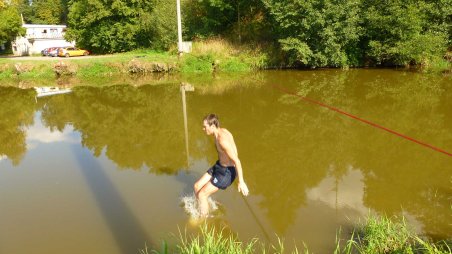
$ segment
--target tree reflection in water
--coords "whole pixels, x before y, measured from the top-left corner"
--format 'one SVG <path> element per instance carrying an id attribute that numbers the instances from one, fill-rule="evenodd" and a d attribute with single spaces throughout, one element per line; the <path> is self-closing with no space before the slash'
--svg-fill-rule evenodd
<path id="1" fill-rule="evenodd" d="M 187 162 L 213 160 L 216 156 L 214 146 L 201 130 L 201 119 L 206 113 L 215 112 L 220 116 L 222 124 L 234 134 L 251 194 L 259 197 L 259 208 L 277 233 L 284 234 L 296 222 L 300 209 L 308 206 L 310 201 L 308 194 L 326 183 L 333 182 L 330 191 L 341 193 L 339 186 L 352 167 L 363 189 L 362 205 L 378 213 L 395 214 L 408 213 L 421 223 L 425 232 L 432 236 L 451 236 L 446 224 L 450 219 L 450 157 L 318 106 L 307 103 L 273 88 L 276 83 L 293 92 L 322 102 L 448 151 L 452 151 L 451 85 L 450 78 L 385 70 L 323 70 L 296 72 L 266 72 L 248 78 L 226 79 L 219 77 L 208 79 L 190 79 L 196 90 L 186 94 L 187 126 L 188 134 L 185 138 L 179 82 L 163 85 L 146 85 L 138 87 L 123 85 L 99 87 L 75 87 L 72 94 L 54 98 L 36 106 L 29 92 L 16 89 L 0 89 L 1 105 L 2 126 L 0 133 L 2 144 L 0 152 L 18 163 L 26 150 L 23 127 L 32 124 L 35 107 L 42 109 L 42 120 L 49 129 L 62 131 L 68 123 L 81 134 L 82 144 L 96 156 L 103 153 L 121 168 L 139 170 L 145 167 L 155 174 L 177 174 L 180 169 L 187 167 Z M 336 181 L 323 181 L 332 177 Z M 185 140 L 190 140 L 187 150 Z"/>
<path id="2" fill-rule="evenodd" d="M 322 108 L 293 98 L 295 96 L 281 95 L 279 102 L 288 106 L 276 109 L 273 116 L 269 115 L 270 109 L 265 110 L 268 119 L 273 119 L 262 133 L 262 156 L 255 159 L 257 163 L 265 160 L 258 173 L 268 178 L 260 177 L 255 187 L 261 191 L 266 198 L 261 205 L 268 209 L 269 218 L 277 218 L 276 225 L 281 225 L 281 231 L 293 222 L 293 211 L 305 202 L 305 190 L 319 182 L 324 176 L 329 165 L 336 165 L 332 174 L 339 179 L 350 165 L 360 169 L 364 175 L 365 190 L 363 200 L 365 205 L 375 211 L 390 214 L 398 214 L 403 210 L 422 222 L 425 231 L 444 236 L 448 234 L 445 223 L 450 220 L 450 187 L 450 157 L 426 148 Z M 295 93 L 312 98 L 432 144 L 444 148 L 447 152 L 452 150 L 452 128 L 447 116 L 451 111 L 443 105 L 448 103 L 446 91 L 451 88 L 447 78 L 426 76 L 417 74 L 408 76 L 395 72 L 371 78 L 364 71 L 356 72 L 329 71 L 308 75 L 294 84 L 288 85 Z M 272 160 L 264 159 L 271 153 Z M 278 177 L 274 177 L 276 169 Z"/>
<path id="3" fill-rule="evenodd" d="M 184 138 L 181 128 L 183 125 L 181 113 L 180 100 L 177 96 L 177 87 L 171 86 L 144 86 L 137 88 L 126 85 L 118 85 L 99 88 L 87 87 L 76 87 L 72 96 L 64 104 L 58 103 L 50 105 L 43 110 L 43 119 L 47 126 L 60 128 L 69 122 L 81 133 L 82 145 L 90 149 L 96 157 L 104 151 L 106 156 L 113 161 L 120 167 L 138 170 L 145 166 L 155 173 L 175 174 L 183 166 Z"/>
<path id="4" fill-rule="evenodd" d="M 14 165 L 18 165 L 25 154 L 27 150 L 26 139 L 26 127 L 32 125 L 36 105 L 34 96 L 35 96 L 34 90 L 30 89 L 26 90 L 9 87 L 4 87 L 0 89 L 0 156 L 5 156 L 11 160 Z"/>

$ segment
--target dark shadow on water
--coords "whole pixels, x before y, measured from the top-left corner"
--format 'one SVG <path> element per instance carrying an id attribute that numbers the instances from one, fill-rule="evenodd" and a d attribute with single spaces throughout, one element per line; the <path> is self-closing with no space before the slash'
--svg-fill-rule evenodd
<path id="1" fill-rule="evenodd" d="M 110 229 L 117 243 L 121 253 L 137 253 L 139 249 L 143 249 L 146 243 L 148 245 L 155 246 L 151 239 L 148 238 L 145 231 L 141 226 L 116 189 L 114 185 L 103 171 L 102 166 L 94 159 L 89 151 L 74 146 L 72 149 L 76 159 L 80 166 L 83 174 L 104 218 Z"/>

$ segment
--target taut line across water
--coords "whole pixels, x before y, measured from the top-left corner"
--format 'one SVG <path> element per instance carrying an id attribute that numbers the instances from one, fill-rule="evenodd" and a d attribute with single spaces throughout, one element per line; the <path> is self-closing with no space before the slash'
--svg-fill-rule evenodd
<path id="1" fill-rule="evenodd" d="M 347 116 L 351 118 L 362 122 L 377 128 L 381 129 L 398 136 L 413 142 L 421 145 L 427 147 L 436 151 L 452 157 L 452 153 L 446 151 L 437 147 L 415 139 L 408 136 L 395 131 L 380 125 L 364 119 L 334 107 L 330 106 L 318 101 L 302 96 L 279 86 L 274 84 L 272 84 L 273 87 L 282 92 L 291 95 L 295 96 L 305 101 L 331 110 Z"/>

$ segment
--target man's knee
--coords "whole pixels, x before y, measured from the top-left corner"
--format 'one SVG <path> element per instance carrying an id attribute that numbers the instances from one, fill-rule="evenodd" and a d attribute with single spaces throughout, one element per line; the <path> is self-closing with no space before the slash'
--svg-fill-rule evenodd
<path id="1" fill-rule="evenodd" d="M 205 185 L 201 185 L 203 184 L 201 183 L 199 181 L 195 183 L 193 187 L 194 188 L 194 192 L 196 197 L 199 198 L 199 196 L 202 191 L 202 190 Z"/>
<path id="2" fill-rule="evenodd" d="M 203 177 L 196 182 L 195 183 L 193 187 L 195 192 L 196 193 L 197 193 L 208 183 L 208 179 Z"/>
<path id="3" fill-rule="evenodd" d="M 201 189 L 201 190 L 197 192 L 197 197 L 198 199 L 202 199 L 207 198 L 210 194 L 209 192 L 204 189 L 206 188 Z"/>
<path id="4" fill-rule="evenodd" d="M 202 186 L 201 187 L 199 182 L 196 182 L 193 187 L 196 195 L 197 195 L 200 190 L 201 190 Z"/>

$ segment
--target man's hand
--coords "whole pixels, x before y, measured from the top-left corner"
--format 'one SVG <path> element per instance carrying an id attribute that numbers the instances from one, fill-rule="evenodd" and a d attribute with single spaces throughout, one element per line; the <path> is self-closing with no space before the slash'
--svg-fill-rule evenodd
<path id="1" fill-rule="evenodd" d="M 247 196 L 249 192 L 247 185 L 243 182 L 239 182 L 238 187 L 238 191 L 242 193 L 245 196 Z"/>

